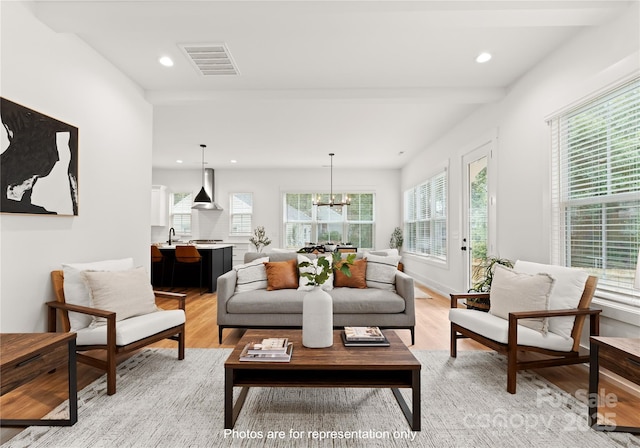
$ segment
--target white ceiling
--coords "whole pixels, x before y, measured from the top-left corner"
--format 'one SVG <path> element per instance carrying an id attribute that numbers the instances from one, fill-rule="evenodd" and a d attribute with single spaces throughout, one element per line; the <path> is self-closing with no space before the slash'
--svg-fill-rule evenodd
<path id="1" fill-rule="evenodd" d="M 138 84 L 154 107 L 153 167 L 195 169 L 201 162 L 200 143 L 207 144 L 206 163 L 215 168 L 319 167 L 329 164 L 328 152 L 335 152 L 334 167 L 398 168 L 461 119 L 483 104 L 500 100 L 515 81 L 563 43 L 587 27 L 598 25 L 618 13 L 629 1 L 454 1 L 241 1 L 84 1 L 35 1 L 35 15 L 55 31 L 76 34 Z M 178 44 L 225 43 L 241 75 L 200 76 Z M 484 50 L 493 53 L 492 61 L 478 65 L 474 58 Z M 166 54 L 176 62 L 172 68 L 162 67 L 157 60 Z"/>

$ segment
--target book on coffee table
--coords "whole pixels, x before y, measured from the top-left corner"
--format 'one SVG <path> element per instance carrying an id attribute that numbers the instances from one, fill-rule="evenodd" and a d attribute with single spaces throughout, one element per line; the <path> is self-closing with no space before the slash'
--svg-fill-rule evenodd
<path id="1" fill-rule="evenodd" d="M 345 347 L 389 347 L 390 343 L 384 335 L 382 340 L 353 341 L 348 339 L 346 333 L 342 331 L 341 335 L 343 343 Z"/>
<path id="2" fill-rule="evenodd" d="M 289 339 L 287 338 L 266 338 L 258 342 L 250 342 L 248 346 L 248 354 L 285 354 L 287 351 Z"/>
<path id="3" fill-rule="evenodd" d="M 345 327 L 344 332 L 346 339 L 353 342 L 360 341 L 368 342 L 377 341 L 383 341 L 386 339 L 383 334 L 379 327 Z"/>
<path id="4" fill-rule="evenodd" d="M 250 343 L 245 346 L 240 355 L 239 359 L 240 361 L 257 362 L 290 362 L 293 349 L 293 344 L 288 342 L 286 350 L 284 353 L 249 353 L 249 346 L 252 344 Z"/>

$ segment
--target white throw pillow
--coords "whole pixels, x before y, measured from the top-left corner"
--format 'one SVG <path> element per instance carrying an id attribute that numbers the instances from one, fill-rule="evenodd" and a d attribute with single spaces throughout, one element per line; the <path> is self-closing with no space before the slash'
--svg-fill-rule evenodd
<path id="1" fill-rule="evenodd" d="M 64 281 L 63 288 L 66 303 L 75 305 L 91 307 L 90 293 L 82 276 L 82 271 L 88 270 L 99 271 L 118 271 L 132 269 L 134 266 L 133 258 L 126 258 L 124 259 L 106 260 L 102 261 L 83 263 L 68 263 L 62 264 Z M 71 330 L 74 332 L 87 327 L 92 323 L 92 316 L 74 312 L 68 312 Z"/>
<path id="2" fill-rule="evenodd" d="M 116 312 L 116 322 L 132 317 L 147 314 L 158 311 L 155 301 L 155 296 L 146 270 L 141 266 L 133 269 L 122 271 L 83 271 L 82 275 L 90 292 L 92 306 L 99 309 Z M 106 318 L 93 316 L 92 326 L 106 325 Z"/>
<path id="3" fill-rule="evenodd" d="M 506 267 L 496 264 L 490 294 L 490 308 L 489 313 L 507 320 L 510 312 L 549 310 L 549 299 L 554 282 L 553 278 L 546 274 L 532 274 L 520 273 Z M 518 319 L 518 324 L 539 331 L 544 334 L 548 331 L 548 318 Z"/>
<path id="4" fill-rule="evenodd" d="M 555 281 L 550 297 L 549 304 L 549 309 L 553 310 L 562 309 L 573 309 L 578 307 L 583 292 L 589 275 L 585 272 L 579 269 L 554 265 L 548 265 L 517 260 L 514 266 L 514 271 L 532 274 L 537 273 L 545 273 L 551 276 Z M 569 339 L 573 328 L 575 317 L 571 316 L 564 316 L 549 318 L 549 331 Z"/>
<path id="5" fill-rule="evenodd" d="M 260 289 L 266 289 L 268 285 L 266 270 L 264 263 L 269 262 L 269 257 L 264 257 L 245 264 L 234 266 L 237 276 L 236 287 L 235 292 L 237 293 L 250 291 Z"/>
<path id="6" fill-rule="evenodd" d="M 329 259 L 329 267 L 332 263 L 332 256 L 326 257 L 324 255 L 320 255 L 315 259 L 311 259 L 304 255 L 298 254 L 297 259 L 298 263 L 298 268 L 300 273 L 312 273 L 316 272 L 318 261 L 319 258 L 323 257 Z M 299 285 L 298 290 L 309 291 L 314 289 L 314 286 L 309 285 L 310 282 L 309 279 L 301 275 L 300 274 L 299 281 Z M 333 270 L 329 274 L 328 279 L 321 285 L 321 289 L 328 291 L 333 289 Z M 301 262 L 308 262 L 312 264 L 312 266 L 302 267 L 299 266 Z"/>
<path id="7" fill-rule="evenodd" d="M 374 288 L 395 291 L 395 278 L 397 271 L 398 264 L 401 258 L 400 256 L 394 255 L 385 256 L 375 255 L 371 253 L 365 253 L 364 259 L 367 258 L 366 279 L 367 288 Z"/>

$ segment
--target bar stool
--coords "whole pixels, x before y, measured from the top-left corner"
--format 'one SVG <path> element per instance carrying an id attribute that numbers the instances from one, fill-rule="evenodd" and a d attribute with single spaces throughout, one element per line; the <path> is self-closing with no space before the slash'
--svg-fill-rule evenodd
<path id="1" fill-rule="evenodd" d="M 156 245 L 151 245 L 151 281 L 152 285 L 156 286 L 154 282 L 154 271 L 155 271 L 154 267 L 156 264 L 160 264 L 161 273 L 160 274 L 160 282 L 157 286 L 163 286 L 164 278 L 164 269 L 165 257 Z"/>
<path id="2" fill-rule="evenodd" d="M 173 288 L 174 284 L 174 277 L 176 265 L 180 264 L 185 265 L 190 265 L 199 264 L 199 271 L 200 277 L 199 286 L 200 294 L 202 294 L 202 257 L 195 246 L 187 245 L 181 245 L 175 247 L 175 258 L 172 271 L 172 280 L 171 282 Z"/>

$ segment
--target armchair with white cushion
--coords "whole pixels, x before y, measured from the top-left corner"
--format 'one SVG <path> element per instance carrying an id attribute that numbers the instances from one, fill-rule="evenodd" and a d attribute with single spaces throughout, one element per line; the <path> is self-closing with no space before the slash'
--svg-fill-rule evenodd
<path id="1" fill-rule="evenodd" d="M 77 351 L 106 350 L 106 360 L 83 353 L 76 354 L 79 361 L 107 372 L 107 395 L 116 393 L 116 373 L 117 355 L 134 351 L 152 343 L 165 339 L 175 340 L 178 344 L 178 360 L 184 359 L 185 347 L 185 294 L 153 291 L 145 268 L 133 268 L 133 260 L 129 259 L 100 261 L 102 262 L 63 265 L 63 270 L 52 271 L 51 275 L 56 301 L 47 302 L 48 310 L 48 332 L 57 332 L 59 318 L 61 331 L 77 333 Z M 177 301 L 177 309 L 164 310 L 156 306 L 155 296 L 172 298 Z"/>
<path id="2" fill-rule="evenodd" d="M 451 338 L 450 356 L 457 357 L 457 339 L 470 338 L 506 356 L 508 361 L 507 382 L 507 392 L 516 393 L 516 375 L 519 370 L 589 362 L 589 356 L 579 354 L 580 337 L 586 316 L 590 317 L 590 335 L 599 335 L 599 314 L 601 310 L 589 308 L 597 285 L 597 278 L 578 269 L 521 261 L 517 261 L 512 270 L 497 265 L 490 293 L 473 293 L 451 294 L 451 308 L 449 313 Z M 461 300 L 480 296 L 490 298 L 491 306 L 489 312 L 459 307 Z M 518 352 L 536 352 L 547 356 L 542 359 L 524 361 L 518 359 Z"/>

